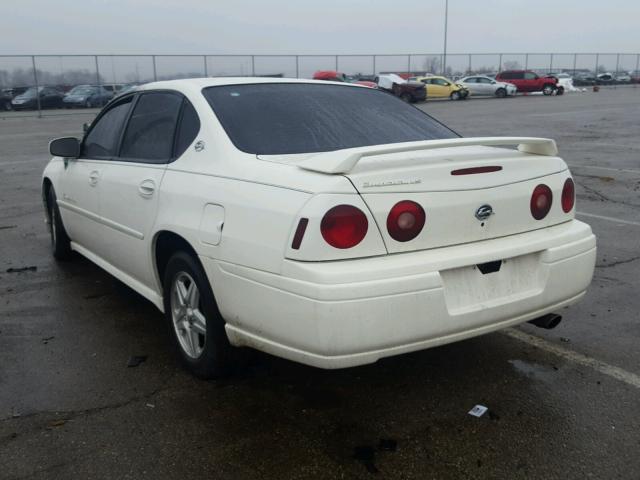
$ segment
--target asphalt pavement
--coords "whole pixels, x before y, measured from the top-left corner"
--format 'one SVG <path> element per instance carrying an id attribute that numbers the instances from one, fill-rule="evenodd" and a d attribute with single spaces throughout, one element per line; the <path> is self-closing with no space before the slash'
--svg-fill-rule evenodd
<path id="1" fill-rule="evenodd" d="M 151 304 L 81 256 L 66 264 L 52 260 L 40 195 L 41 171 L 48 160 L 47 141 L 58 136 L 79 135 L 88 115 L 47 116 L 43 118 L 7 118 L 0 120 L 0 479 L 356 479 L 363 478 L 440 479 L 640 479 L 640 294 L 640 145 L 639 140 L 640 88 L 624 88 L 549 97 L 521 96 L 517 98 L 430 102 L 418 106 L 464 135 L 519 135 L 554 137 L 576 180 L 578 218 L 590 224 L 598 237 L 598 259 L 594 282 L 582 302 L 560 312 L 565 320 L 554 330 L 544 331 L 528 325 L 421 352 L 383 360 L 370 366 L 327 372 L 257 353 L 245 371 L 222 381 L 200 382 L 176 365 L 162 316 Z M 467 414 L 477 403 L 489 409 L 480 419 Z M 134 356 L 140 357 L 138 366 L 127 367 Z"/>

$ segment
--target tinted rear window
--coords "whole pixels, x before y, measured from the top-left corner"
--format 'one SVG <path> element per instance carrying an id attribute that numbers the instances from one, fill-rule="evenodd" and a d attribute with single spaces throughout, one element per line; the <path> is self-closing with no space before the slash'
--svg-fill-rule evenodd
<path id="1" fill-rule="evenodd" d="M 238 149 L 249 153 L 271 155 L 330 151 L 347 148 L 393 143 L 458 137 L 455 133 L 423 112 L 386 93 L 372 89 L 336 85 L 279 83 L 275 84 L 252 84 L 209 87 L 202 91 L 231 140 Z"/>

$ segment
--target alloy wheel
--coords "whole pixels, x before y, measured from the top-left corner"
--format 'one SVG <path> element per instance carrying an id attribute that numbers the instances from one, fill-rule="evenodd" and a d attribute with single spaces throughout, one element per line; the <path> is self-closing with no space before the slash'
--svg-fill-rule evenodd
<path id="1" fill-rule="evenodd" d="M 194 279 L 187 272 L 179 272 L 174 278 L 171 288 L 170 301 L 172 321 L 179 344 L 185 355 L 193 359 L 199 358 L 204 351 L 206 338 L 206 318 L 201 309 L 200 300 L 200 293 Z"/>

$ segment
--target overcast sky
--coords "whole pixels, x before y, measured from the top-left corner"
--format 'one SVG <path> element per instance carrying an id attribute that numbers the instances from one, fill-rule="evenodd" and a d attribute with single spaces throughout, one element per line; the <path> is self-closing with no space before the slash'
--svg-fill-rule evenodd
<path id="1" fill-rule="evenodd" d="M 407 53 L 434 53 L 442 51 L 443 37 L 444 0 L 94 0 L 22 0 L 2 2 L 3 21 L 0 46 L 0 54 L 151 53 L 200 54 L 204 53 L 271 54 L 298 53 L 302 54 Z M 640 2 L 629 0 L 449 0 L 449 52 L 640 52 Z"/>

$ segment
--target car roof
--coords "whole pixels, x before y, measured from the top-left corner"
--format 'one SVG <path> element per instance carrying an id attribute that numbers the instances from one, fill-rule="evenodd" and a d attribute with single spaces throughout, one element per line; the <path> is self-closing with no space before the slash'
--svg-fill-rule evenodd
<path id="1" fill-rule="evenodd" d="M 139 91 L 158 89 L 174 89 L 179 90 L 196 88 L 200 90 L 207 87 L 230 85 L 255 84 L 301 83 L 302 84 L 314 84 L 325 85 L 332 84 L 345 87 L 358 88 L 367 88 L 360 85 L 341 82 L 335 82 L 323 80 L 316 80 L 276 77 L 209 77 L 207 78 L 194 78 L 152 82 L 139 86 Z"/>

